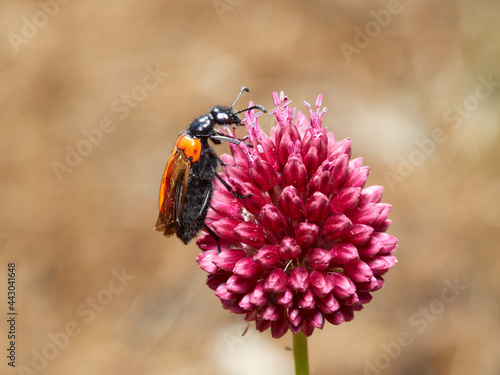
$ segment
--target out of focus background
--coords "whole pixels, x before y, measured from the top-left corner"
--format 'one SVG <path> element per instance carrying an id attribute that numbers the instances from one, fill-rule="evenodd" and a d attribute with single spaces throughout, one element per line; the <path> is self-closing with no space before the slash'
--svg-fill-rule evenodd
<path id="1" fill-rule="evenodd" d="M 241 85 L 248 85 L 252 92 L 243 96 L 240 107 L 250 100 L 272 108 L 271 92 L 284 90 L 297 108 L 304 110 L 303 100 L 313 103 L 320 92 L 328 109 L 323 121 L 338 139 L 351 137 L 354 155 L 372 167 L 368 185 L 385 185 L 384 202 L 393 204 L 391 233 L 399 237 L 398 264 L 386 274 L 386 285 L 352 322 L 315 331 L 309 342 L 311 374 L 500 374 L 500 196 L 500 46 L 499 1 L 444 0 L 332 1 L 123 1 L 3 0 L 0 5 L 0 151 L 0 312 L 1 374 L 142 374 L 288 374 L 292 373 L 291 333 L 278 340 L 249 328 L 241 317 L 223 310 L 194 259 L 199 251 L 194 243 L 186 246 L 175 238 L 167 239 L 153 229 L 157 216 L 157 194 L 164 167 L 177 135 L 195 117 L 216 104 L 230 104 Z M 8 367 L 7 263 L 16 262 L 16 368 Z M 264 130 L 273 126 L 273 116 L 259 118 Z"/>

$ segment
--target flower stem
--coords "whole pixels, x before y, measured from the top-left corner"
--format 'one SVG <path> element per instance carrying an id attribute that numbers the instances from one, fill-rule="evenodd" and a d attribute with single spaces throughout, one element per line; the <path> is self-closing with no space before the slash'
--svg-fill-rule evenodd
<path id="1" fill-rule="evenodd" d="M 298 332 L 297 334 L 293 335 L 293 345 L 295 368 L 295 375 L 309 375 L 308 355 L 307 338 L 302 332 Z"/>

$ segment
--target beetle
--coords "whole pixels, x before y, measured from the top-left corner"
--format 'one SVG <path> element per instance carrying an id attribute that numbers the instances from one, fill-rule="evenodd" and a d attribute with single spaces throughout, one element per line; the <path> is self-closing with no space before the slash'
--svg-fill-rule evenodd
<path id="1" fill-rule="evenodd" d="M 218 252 L 221 253 L 219 238 L 205 222 L 213 191 L 213 184 L 215 177 L 236 197 L 240 199 L 250 198 L 253 194 L 243 195 L 237 194 L 233 189 L 216 171 L 219 164 L 224 165 L 208 141 L 219 144 L 223 141 L 238 144 L 243 140 L 229 137 L 214 127 L 232 125 L 242 125 L 238 114 L 254 109 L 266 112 L 265 108 L 260 105 L 255 105 L 239 111 L 234 110 L 234 106 L 243 92 L 250 92 L 249 88 L 244 86 L 240 90 L 236 98 L 231 106 L 215 106 L 206 114 L 199 116 L 191 122 L 186 131 L 182 132 L 178 138 L 168 161 L 161 181 L 159 197 L 159 216 L 154 229 L 163 232 L 166 237 L 170 237 L 176 234 L 186 245 L 203 228 L 214 238 L 217 243 Z"/>

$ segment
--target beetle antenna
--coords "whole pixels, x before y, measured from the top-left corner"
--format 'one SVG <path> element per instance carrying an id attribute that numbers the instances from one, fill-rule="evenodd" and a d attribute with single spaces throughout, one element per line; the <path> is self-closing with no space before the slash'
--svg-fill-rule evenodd
<path id="1" fill-rule="evenodd" d="M 267 113 L 267 111 L 263 106 L 259 105 L 255 105 L 248 108 L 241 110 L 235 113 L 237 114 L 248 111 L 254 109 L 258 109 L 264 112 L 265 113 Z"/>
<path id="2" fill-rule="evenodd" d="M 236 98 L 233 103 L 230 107 L 231 108 L 233 108 L 236 103 L 244 91 L 249 92 L 250 92 L 250 89 L 248 87 L 244 86 L 240 89 L 240 90 Z"/>

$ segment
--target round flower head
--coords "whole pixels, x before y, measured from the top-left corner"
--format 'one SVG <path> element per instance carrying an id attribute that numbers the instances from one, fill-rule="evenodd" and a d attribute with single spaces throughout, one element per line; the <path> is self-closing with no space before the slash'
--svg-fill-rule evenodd
<path id="1" fill-rule="evenodd" d="M 221 301 L 224 308 L 238 314 L 245 314 L 245 320 L 256 321 L 256 328 L 261 332 L 271 327 L 272 337 L 279 338 L 289 330 L 295 334 L 301 331 L 309 337 L 315 328 L 323 328 L 325 320 L 336 325 L 353 319 L 353 314 L 371 300 L 371 293 L 381 288 L 384 283 L 382 275 L 397 262 L 393 254 L 397 246 L 397 238 L 385 233 L 390 223 L 388 215 L 392 205 L 381 203 L 383 186 L 373 186 L 363 189 L 369 173 L 369 167 L 363 166 L 361 158 L 350 160 L 351 144 L 349 139 L 338 141 L 321 124 L 326 109 L 320 110 L 322 96 L 318 96 L 315 112 L 307 102 L 310 118 L 290 107 L 287 97 L 273 93 L 275 108 L 271 112 L 277 119 L 269 137 L 263 132 L 253 111 L 246 112 L 244 121 L 249 136 L 247 140 L 252 146 L 230 144 L 232 155 L 223 154 L 220 159 L 227 165 L 221 175 L 241 195 L 253 194 L 250 198 L 237 199 L 219 181 L 215 181 L 215 189 L 206 222 L 220 238 L 221 253 L 218 254 L 216 241 L 206 233 L 196 242 L 203 251 L 197 258 L 200 267 L 208 273 L 207 284 Z"/>

